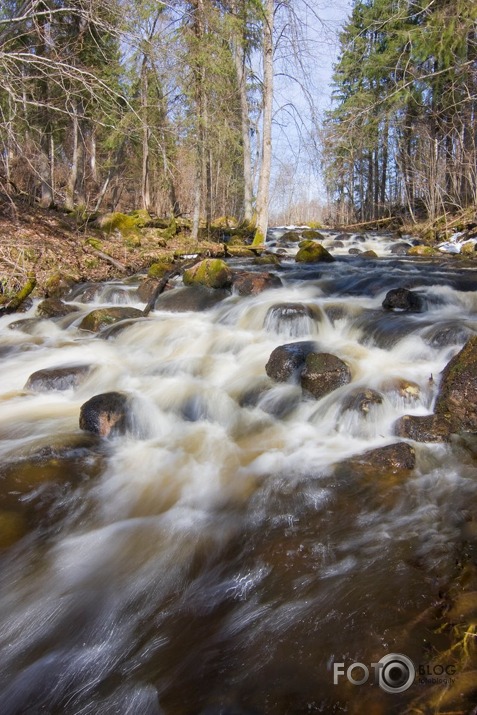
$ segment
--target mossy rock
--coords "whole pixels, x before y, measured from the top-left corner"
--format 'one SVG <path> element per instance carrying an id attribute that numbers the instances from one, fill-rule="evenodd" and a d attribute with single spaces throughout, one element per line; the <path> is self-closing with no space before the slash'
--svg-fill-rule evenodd
<path id="1" fill-rule="evenodd" d="M 320 244 L 310 240 L 308 241 L 300 242 L 300 247 L 295 257 L 296 262 L 310 263 L 321 262 L 332 262 L 336 259 Z"/>
<path id="2" fill-rule="evenodd" d="M 407 251 L 407 256 L 431 256 L 438 255 L 438 253 L 435 249 L 430 246 L 424 245 L 419 245 L 413 246 Z"/>
<path id="3" fill-rule="evenodd" d="M 74 286 L 77 281 L 73 276 L 58 272 L 54 272 L 46 278 L 44 286 L 45 286 L 45 293 L 46 297 L 53 297 L 57 298 L 64 295 Z"/>
<path id="4" fill-rule="evenodd" d="M 237 228 L 239 223 L 235 217 L 229 216 L 222 216 L 212 221 L 211 228 L 216 229 Z"/>
<path id="5" fill-rule="evenodd" d="M 128 215 L 134 219 L 136 227 L 141 228 L 147 225 L 152 220 L 150 215 L 147 210 L 143 209 L 139 209 L 131 212 L 130 211 Z"/>
<path id="6" fill-rule="evenodd" d="M 138 221 L 134 216 L 118 212 L 114 212 L 105 215 L 99 219 L 99 224 L 102 229 L 103 230 L 108 233 L 112 233 L 117 230 L 123 235 L 127 235 L 134 232 L 139 228 Z"/>
<path id="7" fill-rule="evenodd" d="M 147 274 L 149 278 L 162 278 L 167 272 L 171 271 L 173 267 L 172 263 L 162 262 L 156 262 L 150 266 Z"/>
<path id="8" fill-rule="evenodd" d="M 450 361 L 443 370 L 438 397 L 435 406 L 435 413 L 439 415 L 449 415 L 452 419 L 455 431 L 477 432 L 477 336 L 473 336 L 465 345 Z"/>
<path id="9" fill-rule="evenodd" d="M 321 241 L 325 240 L 325 236 L 318 231 L 313 229 L 306 229 L 301 232 L 302 237 L 305 239 L 312 240 Z"/>
<path id="10" fill-rule="evenodd" d="M 111 307 L 109 308 L 102 308 L 94 310 L 84 317 L 79 326 L 80 329 L 87 330 L 93 332 L 97 332 L 104 328 L 122 320 L 133 318 L 138 318 L 143 317 L 143 312 L 135 308 L 125 307 Z"/>
<path id="11" fill-rule="evenodd" d="M 57 298 L 47 298 L 38 305 L 36 313 L 40 317 L 48 319 L 62 317 L 78 311 L 76 306 L 66 304 Z"/>
<path id="12" fill-rule="evenodd" d="M 183 278 L 184 284 L 188 286 L 197 285 L 202 285 L 211 288 L 221 289 L 229 287 L 232 283 L 232 272 L 225 262 L 220 259 L 205 259 L 194 266 L 184 271 Z"/>
<path id="13" fill-rule="evenodd" d="M 300 235 L 298 232 L 294 231 L 289 231 L 285 233 L 284 233 L 281 238 L 280 240 L 284 241 L 293 242 L 299 242 L 300 240 Z"/>
<path id="14" fill-rule="evenodd" d="M 267 255 L 258 256 L 254 258 L 253 263 L 256 265 L 280 265 L 280 258 L 275 254 L 265 254 Z"/>
<path id="15" fill-rule="evenodd" d="M 255 253 L 247 247 L 239 246 L 232 246 L 231 248 L 227 247 L 227 250 L 231 257 L 238 258 L 256 258 Z"/>
<path id="16" fill-rule="evenodd" d="M 243 238 L 241 235 L 237 234 L 232 234 L 234 235 L 231 235 L 227 243 L 228 248 L 229 247 L 238 246 L 243 246 Z"/>
<path id="17" fill-rule="evenodd" d="M 361 257 L 368 258 L 378 258 L 378 254 L 373 250 L 367 250 L 361 253 Z"/>

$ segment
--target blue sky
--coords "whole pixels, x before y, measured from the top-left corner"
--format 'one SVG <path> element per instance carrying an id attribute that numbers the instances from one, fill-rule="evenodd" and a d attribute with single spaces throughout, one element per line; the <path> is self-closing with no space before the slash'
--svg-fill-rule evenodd
<path id="1" fill-rule="evenodd" d="M 273 169 L 271 209 L 276 211 L 288 202 L 302 198 L 324 200 L 323 186 L 318 175 L 318 159 L 304 141 L 304 136 L 300 137 L 300 123 L 309 124 L 310 108 L 298 84 L 283 76 L 282 58 L 278 55 L 275 67 L 275 121 L 273 133 Z M 306 44 L 305 65 L 308 70 L 313 102 L 321 117 L 330 104 L 332 70 L 338 54 L 338 35 L 341 27 L 348 17 L 351 7 L 351 0 L 298 0 L 296 7 L 300 6 L 300 13 L 306 25 Z M 290 74 L 294 71 L 290 65 Z"/>

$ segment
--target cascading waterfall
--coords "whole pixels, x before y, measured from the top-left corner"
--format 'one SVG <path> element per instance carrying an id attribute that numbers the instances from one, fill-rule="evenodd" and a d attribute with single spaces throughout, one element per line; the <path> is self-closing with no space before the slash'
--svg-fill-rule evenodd
<path id="1" fill-rule="evenodd" d="M 0 520 L 22 535 L 1 552 L 0 713 L 219 715 L 351 712 L 401 713 L 417 694 L 414 689 L 390 696 L 376 688 L 332 684 L 332 660 L 370 663 L 388 652 L 404 652 L 419 663 L 428 625 L 422 615 L 452 578 L 466 512 L 477 504 L 476 468 L 470 456 L 459 459 L 447 444 L 415 444 L 418 466 L 405 481 L 354 479 L 334 469 L 336 463 L 376 447 L 403 440 L 393 436 L 393 423 L 403 415 L 430 415 L 444 366 L 477 330 L 477 272 L 391 256 L 392 236 L 372 234 L 362 245 L 385 257 L 376 262 L 344 256 L 334 264 L 299 266 L 287 258 L 279 271 L 284 287 L 245 297 L 233 294 L 205 312 L 155 312 L 105 339 L 77 328 L 92 307 L 125 304 L 141 308 L 132 283 L 76 289 L 68 301 L 80 311 L 59 320 L 28 321 L 36 312 L 0 318 L 2 366 L 0 429 L 0 453 L 3 463 Z M 267 375 L 264 367 L 276 346 L 302 340 L 314 341 L 319 351 L 339 356 L 350 368 L 352 380 L 318 400 L 304 394 L 297 380 L 276 384 Z M 95 394 L 119 390 L 131 396 L 130 426 L 126 434 L 98 441 L 78 429 L 80 406 Z M 35 393 L 23 387 L 37 369 L 89 365 L 87 377 L 75 388 Z M 380 306 L 389 288 L 405 284 L 421 294 L 426 309 L 419 313 L 385 313 Z"/>

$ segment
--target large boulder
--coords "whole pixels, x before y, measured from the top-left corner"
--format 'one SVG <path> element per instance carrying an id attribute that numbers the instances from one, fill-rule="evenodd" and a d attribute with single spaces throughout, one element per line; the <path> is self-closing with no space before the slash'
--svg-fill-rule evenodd
<path id="1" fill-rule="evenodd" d="M 300 242 L 300 247 L 295 257 L 296 262 L 310 263 L 321 262 L 332 262 L 336 259 L 320 244 L 310 240 Z"/>
<path id="2" fill-rule="evenodd" d="M 79 326 L 80 329 L 96 332 L 115 323 L 126 319 L 143 317 L 143 313 L 138 309 L 130 307 L 109 307 L 107 308 L 101 308 L 94 310 L 84 317 Z"/>
<path id="3" fill-rule="evenodd" d="M 41 317 L 49 319 L 51 318 L 62 317 L 78 311 L 77 307 L 65 303 L 57 298 L 47 298 L 38 304 L 36 314 Z"/>
<path id="4" fill-rule="evenodd" d="M 439 391 L 435 406 L 435 414 L 448 416 L 452 423 L 454 431 L 460 431 L 477 432 L 477 336 L 473 336 L 465 345 L 450 361 L 443 370 Z"/>
<path id="5" fill-rule="evenodd" d="M 183 274 L 183 281 L 186 286 L 201 285 L 209 288 L 218 289 L 222 289 L 231 286 L 233 276 L 231 270 L 223 260 L 219 259 L 206 259 L 185 270 Z"/>
<path id="6" fill-rule="evenodd" d="M 444 415 L 427 415 L 423 416 L 405 415 L 394 423 L 393 430 L 395 435 L 419 442 L 439 442 L 448 441 L 450 437 L 451 427 L 450 420 Z"/>
<path id="7" fill-rule="evenodd" d="M 90 365 L 79 365 L 77 366 L 69 366 L 48 368 L 37 371 L 31 374 L 26 383 L 24 389 L 28 389 L 37 392 L 43 392 L 53 390 L 66 390 L 72 388 L 76 388 L 86 377 L 90 369 Z"/>
<path id="8" fill-rule="evenodd" d="M 309 353 L 316 352 L 316 344 L 312 341 L 300 341 L 279 346 L 273 350 L 265 367 L 266 372 L 269 377 L 278 382 L 285 382 L 299 375 L 304 366 L 306 357 Z"/>
<path id="9" fill-rule="evenodd" d="M 317 399 L 319 399 L 343 385 L 348 384 L 351 380 L 351 373 L 346 363 L 336 356 L 328 353 L 310 353 L 306 355 L 304 368 L 301 374 L 301 383 L 303 390 L 310 394 Z"/>
<path id="10" fill-rule="evenodd" d="M 385 310 L 415 312 L 421 312 L 423 309 L 423 300 L 418 294 L 406 288 L 400 287 L 400 288 L 389 290 L 383 301 L 382 306 Z"/>
<path id="11" fill-rule="evenodd" d="M 137 287 L 137 296 L 140 302 L 148 303 L 154 295 L 161 281 L 155 278 L 147 278 Z M 168 282 L 163 290 L 167 291 L 172 289 L 173 285 Z"/>
<path id="12" fill-rule="evenodd" d="M 199 312 L 207 310 L 213 307 L 218 303 L 230 296 L 230 291 L 223 289 L 213 289 L 200 285 L 189 286 L 191 287 L 176 288 L 160 295 L 155 304 L 155 309 L 158 310 L 172 312 L 183 312 L 190 311 Z"/>
<path id="13" fill-rule="evenodd" d="M 403 476 L 407 475 L 414 469 L 416 461 L 415 451 L 412 446 L 404 442 L 397 443 L 388 445 L 367 451 L 355 457 L 342 461 L 337 465 L 336 470 L 339 474 L 351 474 L 354 476 L 362 476 L 376 478 L 382 478 L 391 475 L 398 476 Z"/>
<path id="14" fill-rule="evenodd" d="M 301 232 L 303 239 L 313 240 L 318 241 L 322 241 L 326 238 L 323 234 L 318 231 L 314 229 L 306 229 Z"/>
<path id="15" fill-rule="evenodd" d="M 255 295 L 269 288 L 278 288 L 282 286 L 282 282 L 279 277 L 269 272 L 262 272 L 258 273 L 250 272 L 243 272 L 234 274 L 233 281 L 233 291 L 243 296 L 250 295 Z"/>
<path id="16" fill-rule="evenodd" d="M 121 434 L 125 432 L 127 425 L 128 403 L 128 396 L 119 392 L 109 392 L 96 395 L 81 406 L 79 422 L 80 429 L 102 437 L 107 437 L 113 434 Z"/>

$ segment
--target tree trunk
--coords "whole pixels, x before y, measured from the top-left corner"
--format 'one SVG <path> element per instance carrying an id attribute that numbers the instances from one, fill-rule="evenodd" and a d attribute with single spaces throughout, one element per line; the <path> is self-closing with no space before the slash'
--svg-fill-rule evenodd
<path id="1" fill-rule="evenodd" d="M 242 42 L 238 41 L 233 42 L 232 48 L 239 90 L 241 114 L 241 136 L 243 156 L 243 176 L 244 194 L 243 217 L 246 222 L 250 223 L 253 215 L 252 204 L 253 186 L 252 179 L 251 156 L 250 131 L 249 108 L 247 94 L 245 63 L 245 52 Z"/>
<path id="2" fill-rule="evenodd" d="M 271 168 L 272 136 L 273 77 L 273 34 L 274 12 L 274 0 L 265 0 L 264 15 L 263 50 L 264 75 L 263 82 L 263 109 L 261 162 L 256 211 L 257 215 L 255 235 L 253 245 L 260 245 L 265 243 L 268 225 L 270 180 Z"/>

